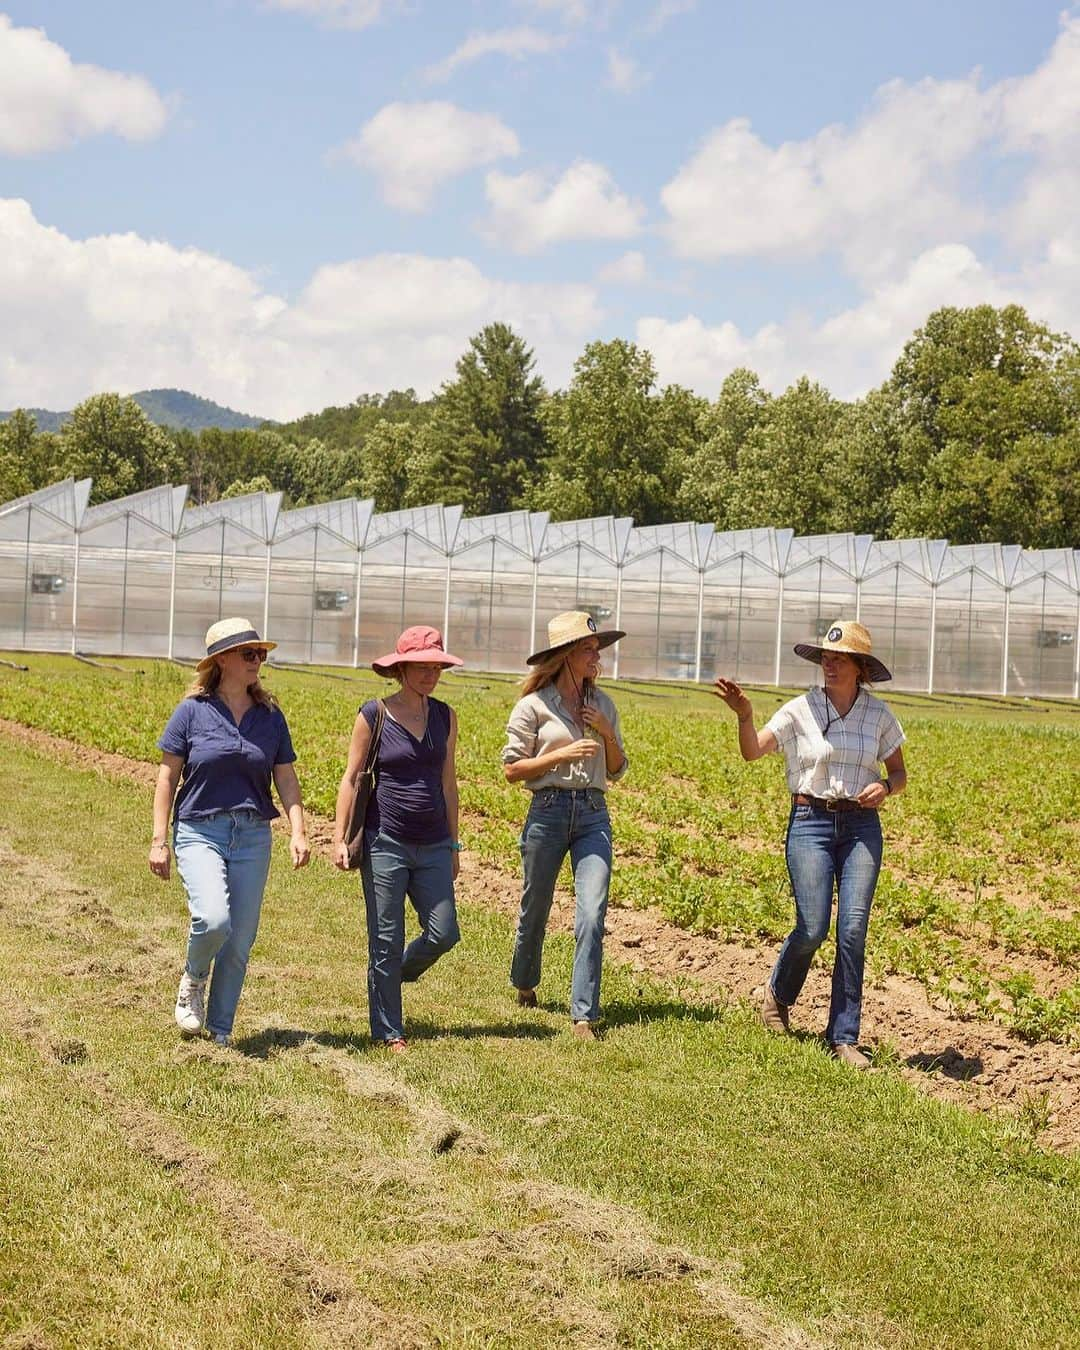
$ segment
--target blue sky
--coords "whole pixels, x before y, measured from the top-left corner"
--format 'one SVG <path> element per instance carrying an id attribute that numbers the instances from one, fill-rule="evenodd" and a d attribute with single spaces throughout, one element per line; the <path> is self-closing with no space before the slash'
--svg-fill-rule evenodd
<path id="1" fill-rule="evenodd" d="M 549 383 L 564 385 L 586 341 L 623 335 L 650 348 L 661 376 L 713 397 L 730 369 L 749 364 L 776 390 L 804 373 L 851 397 L 883 379 L 906 337 L 937 304 L 1018 301 L 1053 326 L 1080 333 L 1080 9 L 1034 0 L 913 0 L 904 6 L 762 0 L 187 0 L 183 7 L 116 0 L 0 0 L 0 315 L 7 347 L 0 361 L 0 405 L 67 406 L 96 389 L 177 385 L 251 412 L 282 417 L 392 387 L 437 388 L 479 326 L 506 318 L 527 338 Z"/>

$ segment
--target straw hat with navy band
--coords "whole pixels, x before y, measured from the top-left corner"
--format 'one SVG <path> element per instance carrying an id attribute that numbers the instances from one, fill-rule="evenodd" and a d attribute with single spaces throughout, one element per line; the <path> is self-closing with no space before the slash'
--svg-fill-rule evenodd
<path id="1" fill-rule="evenodd" d="M 594 618 L 585 611 L 569 611 L 556 616 L 548 622 L 548 646 L 527 658 L 527 664 L 532 665 L 538 664 L 562 649 L 567 648 L 584 639 L 595 637 L 601 649 L 613 644 L 626 635 L 623 630 L 598 630 Z"/>
<path id="2" fill-rule="evenodd" d="M 829 627 L 822 643 L 818 645 L 803 643 L 796 644 L 793 649 L 796 655 L 806 660 L 820 664 L 824 652 L 844 653 L 861 658 L 866 665 L 866 678 L 875 683 L 892 680 L 892 674 L 881 661 L 871 654 L 871 633 L 859 622 L 838 620 Z"/>
<path id="3" fill-rule="evenodd" d="M 220 654 L 238 647 L 256 647 L 265 653 L 276 648 L 277 643 L 262 639 L 257 631 L 246 618 L 234 617 L 221 620 L 209 628 L 206 633 L 206 656 L 197 663 L 196 670 L 201 672 L 209 669 L 214 663 L 214 658 Z"/>

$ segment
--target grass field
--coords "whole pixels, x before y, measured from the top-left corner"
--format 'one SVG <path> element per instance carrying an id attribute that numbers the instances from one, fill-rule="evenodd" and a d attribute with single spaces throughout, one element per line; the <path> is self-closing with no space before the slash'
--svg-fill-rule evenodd
<path id="1" fill-rule="evenodd" d="M 771 1040 L 742 1008 L 696 1009 L 613 967 L 604 985 L 609 1034 L 597 1047 L 576 1044 L 555 1004 L 531 1016 L 511 1007 L 504 982 L 511 930 L 501 916 L 466 909 L 463 944 L 408 994 L 412 1053 L 391 1063 L 368 1044 L 363 993 L 363 937 L 355 884 L 320 860 L 293 875 L 279 837 L 267 905 L 232 1052 L 178 1039 L 169 1019 L 187 918 L 178 885 L 162 886 L 145 869 L 148 790 L 6 743 L 0 766 L 0 897 L 5 978 L 0 993 L 0 1332 L 12 1345 L 759 1346 L 1047 1347 L 1080 1344 L 1080 1161 L 1041 1152 L 1015 1128 L 922 1098 L 894 1074 L 850 1075 L 811 1042 Z M 554 986 L 568 982 L 570 944 L 553 939 Z M 139 725 L 133 678 L 115 720 Z M 302 703 L 303 676 L 280 680 L 291 710 Z M 172 699 L 174 676 L 150 675 Z"/>
<path id="2" fill-rule="evenodd" d="M 368 1045 L 363 988 L 363 930 L 354 884 L 320 861 L 296 875 L 278 855 L 238 1028 L 238 1054 L 178 1041 L 169 1017 L 187 920 L 178 884 L 163 888 L 145 869 L 149 792 L 5 742 L 0 860 L 5 980 L 0 990 L 0 1206 L 0 1335 L 26 1345 L 614 1345 L 1061 1346 L 1080 1344 L 1080 1161 L 1040 1151 L 1025 1123 L 975 1117 L 919 1096 L 893 1070 L 859 1078 L 831 1063 L 813 1040 L 773 1041 L 740 1006 L 701 1007 L 614 966 L 604 978 L 608 1037 L 596 1048 L 575 1044 L 555 1003 L 530 1016 L 510 1006 L 504 980 L 511 930 L 498 914 L 466 909 L 463 945 L 408 994 L 412 1055 L 391 1064 Z M 875 959 L 949 993 L 968 1012 L 1068 1041 L 1076 1037 L 1078 715 L 1068 707 L 894 698 L 908 733 L 912 792 L 889 807 L 890 862 L 875 922 Z M 780 763 L 746 766 L 737 758 L 730 719 L 699 690 L 619 686 L 633 777 L 612 797 L 620 849 L 617 900 L 658 904 L 687 926 L 772 940 L 786 927 L 790 902 L 777 864 L 784 809 Z M 0 716 L 146 761 L 188 674 L 166 663 L 117 662 L 114 669 L 31 655 L 27 672 L 0 670 Z M 445 684 L 461 718 L 466 841 L 498 866 L 514 871 L 521 796 L 501 784 L 496 760 L 513 683 L 475 676 Z M 328 812 L 356 703 L 383 686 L 372 677 L 289 670 L 271 675 L 292 723 L 308 805 Z M 551 939 L 552 988 L 567 983 L 569 941 Z M 762 716 L 782 697 L 770 690 L 754 696 Z"/>
<path id="3" fill-rule="evenodd" d="M 870 976 L 911 975 L 960 1014 L 999 1022 L 1027 1037 L 1080 1045 L 1080 889 L 1080 708 L 1028 700 L 930 699 L 902 694 L 889 699 L 908 732 L 909 792 L 886 806 L 886 860 L 876 898 Z M 779 758 L 747 766 L 737 754 L 733 719 L 714 697 L 696 687 L 619 685 L 618 694 L 633 771 L 611 798 L 620 860 L 612 895 L 621 905 L 656 905 L 679 926 L 723 936 L 776 942 L 790 925 L 790 896 L 781 843 L 786 816 L 784 779 Z M 101 669 L 63 657 L 32 656 L 30 672 L 0 671 L 0 715 L 103 749 L 154 761 L 156 737 L 190 676 L 174 664 L 126 661 Z M 483 856 L 515 874 L 522 798 L 502 782 L 498 755 L 515 687 L 509 676 L 454 676 L 442 687 L 459 711 L 464 839 Z M 387 686 L 372 675 L 276 669 L 267 677 L 286 707 L 298 749 L 305 801 L 317 813 L 331 814 L 355 706 Z M 757 713 L 765 718 L 791 691 L 754 692 Z"/>

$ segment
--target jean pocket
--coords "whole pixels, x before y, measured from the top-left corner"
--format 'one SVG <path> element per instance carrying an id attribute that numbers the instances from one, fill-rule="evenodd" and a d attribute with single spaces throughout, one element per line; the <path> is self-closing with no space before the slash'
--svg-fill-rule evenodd
<path id="1" fill-rule="evenodd" d="M 810 819 L 814 808 L 808 804 L 798 804 L 793 806 L 791 819 L 797 821 L 801 821 Z"/>

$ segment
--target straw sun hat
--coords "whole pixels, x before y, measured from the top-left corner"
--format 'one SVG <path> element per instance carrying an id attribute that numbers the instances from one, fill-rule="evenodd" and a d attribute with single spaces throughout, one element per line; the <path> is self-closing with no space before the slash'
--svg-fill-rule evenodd
<path id="1" fill-rule="evenodd" d="M 793 649 L 794 653 L 805 660 L 820 664 L 823 653 L 827 651 L 845 653 L 863 658 L 867 667 L 867 678 L 874 683 L 892 680 L 891 673 L 880 660 L 871 654 L 871 634 L 862 624 L 854 621 L 837 620 L 828 629 L 821 645 L 802 643 L 796 644 Z"/>
<path id="2" fill-rule="evenodd" d="M 527 664 L 536 665 L 562 648 L 568 647 L 585 638 L 597 637 L 600 648 L 608 647 L 626 635 L 623 630 L 598 630 L 595 619 L 585 611 L 568 611 L 556 616 L 548 622 L 548 646 L 527 658 Z"/>
<path id="3" fill-rule="evenodd" d="M 210 668 L 216 655 L 238 647 L 247 646 L 257 647 L 265 653 L 277 647 L 275 642 L 263 640 L 247 619 L 240 616 L 221 620 L 209 627 L 206 633 L 206 656 L 198 662 L 196 670 L 201 672 Z"/>

